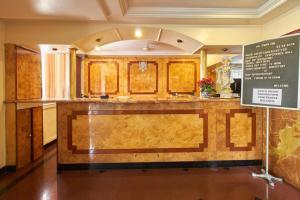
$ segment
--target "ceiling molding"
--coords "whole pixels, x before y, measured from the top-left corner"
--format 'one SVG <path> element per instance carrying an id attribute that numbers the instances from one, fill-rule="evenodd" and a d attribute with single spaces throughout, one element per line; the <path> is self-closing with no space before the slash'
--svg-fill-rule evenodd
<path id="1" fill-rule="evenodd" d="M 259 17 L 261 17 L 265 15 L 281 5 L 287 1 L 287 0 L 270 0 L 268 1 L 257 9 L 258 14 L 259 12 Z"/>
<path id="2" fill-rule="evenodd" d="M 98 0 L 99 6 L 103 14 L 104 20 L 107 21 L 110 14 L 109 13 L 107 6 L 104 1 L 100 1 Z"/>
<path id="3" fill-rule="evenodd" d="M 125 16 L 126 12 L 127 14 L 128 6 L 128 0 L 119 0 L 119 5 L 121 9 L 122 15 Z"/>
<path id="4" fill-rule="evenodd" d="M 156 41 L 160 41 L 162 30 L 163 29 L 159 29 Z"/>
<path id="5" fill-rule="evenodd" d="M 156 51 L 150 52 L 152 51 L 112 51 L 114 52 L 110 51 L 96 52 L 92 51 L 87 53 L 89 55 L 114 56 L 133 56 L 137 57 L 142 56 L 172 56 L 176 55 L 181 56 L 192 56 L 193 54 L 181 52 L 171 51 L 161 51 L 163 52 Z"/>
<path id="6" fill-rule="evenodd" d="M 269 0 L 261 6 L 257 8 L 198 8 L 193 8 L 171 7 L 131 7 L 126 4 L 125 15 L 130 17 L 159 18 L 259 18 L 263 16 L 279 6 L 286 2 L 288 0 Z M 122 1 L 128 1 L 126 0 L 119 0 Z"/>
<path id="7" fill-rule="evenodd" d="M 191 53 L 192 55 L 197 53 L 204 45 L 202 44 L 200 45 L 194 49 L 195 50 Z"/>
<path id="8" fill-rule="evenodd" d="M 123 39 L 120 33 L 116 27 L 114 30 L 114 31 L 120 41 L 123 40 Z"/>

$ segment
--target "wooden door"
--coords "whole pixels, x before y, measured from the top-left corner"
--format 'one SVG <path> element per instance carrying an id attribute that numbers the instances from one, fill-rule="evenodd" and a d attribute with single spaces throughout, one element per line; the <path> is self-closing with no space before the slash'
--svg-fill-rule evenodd
<path id="1" fill-rule="evenodd" d="M 32 135 L 32 156 L 33 160 L 35 160 L 39 158 L 39 157 L 43 155 L 43 108 L 41 107 L 35 107 L 33 108 L 32 109 L 32 130 L 33 128 Z"/>
<path id="2" fill-rule="evenodd" d="M 24 109 L 20 110 L 17 110 L 17 167 L 18 169 L 23 167 L 31 163 L 32 159 L 31 154 L 31 139 L 32 133 L 31 126 L 32 128 L 31 121 L 31 109 Z"/>

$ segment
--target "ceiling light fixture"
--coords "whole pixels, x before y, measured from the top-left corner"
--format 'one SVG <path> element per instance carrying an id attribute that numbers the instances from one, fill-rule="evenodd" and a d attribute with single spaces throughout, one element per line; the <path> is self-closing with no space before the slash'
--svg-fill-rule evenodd
<path id="1" fill-rule="evenodd" d="M 137 38 L 141 38 L 142 36 L 142 31 L 140 29 L 136 29 L 135 32 L 135 37 Z"/>
<path id="2" fill-rule="evenodd" d="M 140 61 L 139 64 L 139 69 L 141 72 L 145 72 L 147 69 L 147 65 L 148 65 L 147 61 Z"/>

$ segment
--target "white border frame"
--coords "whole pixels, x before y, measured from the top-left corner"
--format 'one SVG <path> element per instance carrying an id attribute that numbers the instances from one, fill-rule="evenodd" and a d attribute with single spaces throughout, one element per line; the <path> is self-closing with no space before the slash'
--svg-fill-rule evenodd
<path id="1" fill-rule="evenodd" d="M 243 104 L 243 94 L 244 76 L 244 50 L 245 46 L 256 44 L 262 42 L 271 41 L 271 40 L 283 38 L 296 36 L 300 36 L 300 35 L 300 33 L 294 33 L 296 34 L 285 35 L 277 38 L 265 40 L 262 40 L 254 43 L 248 44 L 243 45 L 242 56 L 242 77 L 241 82 L 242 80 L 241 89 L 241 95 L 240 104 L 243 106 L 257 107 L 266 108 L 282 109 L 293 110 L 300 110 L 300 37 L 299 38 L 299 55 L 298 72 L 298 97 L 297 108 L 274 106 L 261 105 L 251 104 Z"/>

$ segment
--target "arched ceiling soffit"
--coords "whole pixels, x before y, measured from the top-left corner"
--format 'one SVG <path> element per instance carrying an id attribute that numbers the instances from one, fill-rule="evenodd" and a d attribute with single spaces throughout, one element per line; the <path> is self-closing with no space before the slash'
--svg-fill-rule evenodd
<path id="1" fill-rule="evenodd" d="M 165 44 L 170 45 L 183 51 L 190 54 L 193 54 L 199 50 L 203 45 L 201 42 L 183 34 L 173 31 L 165 29 L 144 27 L 140 28 L 130 27 L 123 27 L 121 28 L 115 28 L 95 33 L 74 42 L 73 45 L 77 47 L 84 52 L 90 52 L 98 46 L 103 46 L 112 43 L 120 41 L 131 40 L 145 40 L 152 41 Z M 136 37 L 136 33 L 137 29 L 141 31 L 141 37 Z"/>

